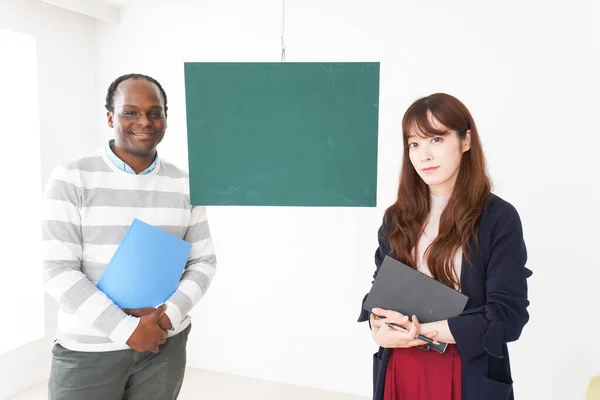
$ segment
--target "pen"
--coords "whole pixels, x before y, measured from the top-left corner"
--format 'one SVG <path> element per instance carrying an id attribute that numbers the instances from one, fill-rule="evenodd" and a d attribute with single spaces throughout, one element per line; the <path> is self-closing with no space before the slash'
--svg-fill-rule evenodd
<path id="1" fill-rule="evenodd" d="M 430 348 L 443 355 L 447 348 L 448 343 L 442 342 L 417 334 L 416 337 L 417 338 L 424 341 L 428 344 Z M 385 322 L 390 328 L 404 332 L 408 332 L 408 330 L 402 326 L 398 324 L 390 322 Z M 376 319 L 385 319 L 385 317 L 378 315 L 373 313 Z"/>
<path id="2" fill-rule="evenodd" d="M 432 345 L 439 346 L 441 343 L 433 339 L 432 339 L 420 334 L 415 334 L 415 338 L 419 339 L 427 343 Z M 392 322 L 384 322 L 393 329 L 407 333 L 408 331 L 407 329 L 400 325 Z"/>

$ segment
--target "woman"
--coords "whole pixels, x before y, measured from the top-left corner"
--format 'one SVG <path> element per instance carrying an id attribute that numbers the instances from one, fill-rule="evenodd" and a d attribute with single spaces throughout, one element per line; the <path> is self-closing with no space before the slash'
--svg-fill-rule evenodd
<path id="1" fill-rule="evenodd" d="M 415 101 L 407 110 L 402 121 L 404 156 L 397 201 L 387 209 L 379 233 L 379 247 L 375 253 L 376 274 L 385 256 L 389 255 L 468 296 L 469 300 L 463 314 L 447 320 L 420 324 L 415 316 L 406 316 L 390 310 L 373 309 L 371 314 L 363 310 L 358 321 L 370 321 L 373 338 L 380 348 L 374 359 L 374 399 L 379 400 L 502 400 L 514 399 L 508 354 L 507 343 L 518 339 L 529 318 L 526 280 L 532 272 L 525 267 L 527 256 L 519 215 L 511 204 L 492 194 L 481 144 L 473 118 L 464 104 L 450 95 L 439 93 Z M 449 343 L 447 351 L 443 354 L 424 350 L 425 343 L 414 338 L 417 333 Z M 405 333 L 391 329 L 385 321 L 399 323 L 409 330 Z"/>

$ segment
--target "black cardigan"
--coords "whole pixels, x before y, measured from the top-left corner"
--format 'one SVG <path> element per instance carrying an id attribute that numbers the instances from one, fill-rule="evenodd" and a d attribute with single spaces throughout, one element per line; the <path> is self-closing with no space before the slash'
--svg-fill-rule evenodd
<path id="1" fill-rule="evenodd" d="M 518 339 L 524 326 L 529 321 L 526 279 L 533 273 L 525 267 L 527 254 L 519 215 L 514 206 L 493 194 L 487 201 L 480 220 L 479 245 L 471 256 L 471 263 L 463 259 L 461 274 L 461 291 L 470 298 L 462 315 L 447 320 L 462 360 L 463 400 L 514 400 L 507 343 Z M 373 380 L 374 400 L 382 400 L 387 363 L 391 349 L 380 348 L 374 356 Z M 379 230 L 379 246 L 375 254 L 376 276 L 385 255 L 392 255 L 386 235 L 385 221 Z M 362 310 L 358 322 L 369 320 L 368 311 Z M 472 237 L 471 245 L 475 245 Z"/>

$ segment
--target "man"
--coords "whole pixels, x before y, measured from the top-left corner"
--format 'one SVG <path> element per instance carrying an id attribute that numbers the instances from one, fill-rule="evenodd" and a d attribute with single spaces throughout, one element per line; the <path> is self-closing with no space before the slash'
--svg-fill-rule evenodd
<path id="1" fill-rule="evenodd" d="M 188 313 L 206 292 L 215 273 L 216 260 L 204 207 L 195 207 L 190 204 L 188 174 L 158 157 L 156 148 L 163 138 L 167 125 L 167 96 L 160 84 L 150 76 L 131 74 L 117 78 L 109 87 L 106 98 L 108 126 L 114 130 L 115 137 L 104 148 L 56 168 L 45 189 L 43 232 L 45 244 L 44 266 L 46 291 L 59 302 L 58 330 L 53 353 L 49 386 L 49 400 L 176 399 L 183 381 L 186 358 L 185 348 L 191 327 Z M 134 218 L 139 219 L 165 230 L 191 243 L 193 248 L 176 292 L 161 307 L 132 310 L 119 308 L 103 293 L 97 289 L 96 284 Z"/>

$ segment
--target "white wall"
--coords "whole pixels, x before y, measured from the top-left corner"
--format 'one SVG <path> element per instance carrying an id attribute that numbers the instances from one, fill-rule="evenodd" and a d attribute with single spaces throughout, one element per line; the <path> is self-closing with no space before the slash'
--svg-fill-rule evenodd
<path id="1" fill-rule="evenodd" d="M 99 110 L 93 104 L 98 92 L 96 88 L 96 53 L 95 20 L 33 0 L 1 0 L 0 5 L 0 29 L 7 29 L 34 36 L 37 42 L 38 77 L 39 93 L 38 103 L 41 139 L 41 160 L 43 185 L 56 164 L 97 147 L 100 143 L 94 114 Z M 42 339 L 0 355 L 0 398 L 11 395 L 48 377 L 51 341 L 55 328 L 56 303 L 46 298 L 46 337 Z M 39 158 L 40 154 L 29 152 L 27 148 L 17 149 L 5 149 L 3 151 L 22 152 L 22 162 L 27 163 L 29 158 Z M 41 278 L 41 261 L 24 259 L 19 267 L 39 269 Z M 19 188 L 4 188 L 2 193 L 11 193 Z M 0 295 L 3 304 L 11 304 L 11 299 L 5 299 Z M 18 135 L 22 132 L 3 132 L 4 135 Z M 10 243 L 2 242 L 0 246 L 10 246 Z M 22 315 L 28 315 L 25 308 Z M 2 79 L 11 79 L 3 75 Z M 19 172 L 16 166 L 14 172 Z"/>
<path id="2" fill-rule="evenodd" d="M 12 149 L 27 148 L 31 154 L 41 154 L 39 126 L 37 67 L 37 49 L 35 37 L 0 28 L 0 53 L 5 56 L 0 64 L 0 76 L 12 78 L 3 80 L 2 87 L 4 96 L 0 96 L 0 108 L 7 117 L 3 122 L 5 132 L 19 132 L 19 135 L 8 135 L 3 138 L 4 147 Z M 23 156 L 22 152 L 8 151 L 0 159 L 0 178 L 6 187 L 19 187 L 19 196 L 0 196 L 0 219 L 3 223 L 3 227 L 0 231 L 0 243 L 11 244 L 2 247 L 2 254 L 5 265 L 21 265 L 24 253 L 32 261 L 41 259 L 42 240 L 30 240 L 14 241 L 13 238 L 31 236 L 31 227 L 39 224 L 41 213 L 40 206 L 41 162 L 40 157 L 29 158 L 27 163 L 22 163 Z M 39 268 L 5 268 L 0 283 L 0 297 L 20 306 L 9 307 L 2 312 L 7 320 L 19 320 L 19 324 L 12 329 L 0 331 L 0 354 L 44 337 L 44 293 Z M 29 318 L 25 320 L 21 319 L 22 309 L 27 309 Z M 25 291 L 21 285 L 15 285 L 20 280 L 28 283 Z M 19 163 L 19 173 L 15 174 L 11 169 Z M 23 186 L 23 181 L 31 182 Z M 27 211 L 18 213 L 14 210 Z"/>
<path id="3" fill-rule="evenodd" d="M 378 208 L 372 209 L 214 208 L 208 210 L 219 260 L 219 271 L 210 292 L 194 312 L 195 321 L 188 355 L 192 366 L 262 378 L 367 395 L 371 390 L 371 352 L 375 349 L 366 326 L 355 323 L 362 297 L 370 286 L 377 229 L 384 209 L 394 201 L 401 156 L 400 122 L 405 109 L 417 97 L 441 90 L 456 95 L 468 105 L 477 120 L 497 192 L 516 206 L 522 217 L 534 275 L 530 282 L 531 320 L 519 342 L 511 346 L 516 395 L 521 399 L 551 399 L 582 398 L 590 375 L 600 373 L 600 349 L 576 335 L 597 336 L 600 323 L 596 306 L 600 266 L 594 250 L 600 219 L 595 207 L 599 193 L 596 162 L 597 132 L 599 49 L 598 7 L 592 9 L 592 1 L 564 2 L 510 2 L 442 1 L 418 2 L 339 0 L 286 0 L 286 29 L 287 61 L 381 61 L 381 83 Z M 185 168 L 187 164 L 183 61 L 279 61 L 282 2 L 278 0 L 229 1 L 207 0 L 194 4 L 125 9 L 119 26 L 98 25 L 98 97 L 102 97 L 110 81 L 122 73 L 143 72 L 162 82 L 169 96 L 169 131 L 160 151 L 162 156 Z"/>

